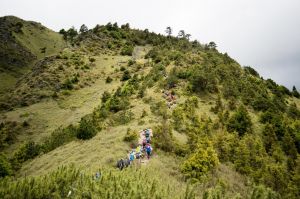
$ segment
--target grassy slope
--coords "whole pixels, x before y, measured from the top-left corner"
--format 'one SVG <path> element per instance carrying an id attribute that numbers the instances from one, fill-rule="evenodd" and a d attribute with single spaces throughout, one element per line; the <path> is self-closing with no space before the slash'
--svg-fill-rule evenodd
<path id="1" fill-rule="evenodd" d="M 23 34 L 14 34 L 16 37 L 17 41 L 18 41 L 25 47 L 30 50 L 33 54 L 37 56 L 38 59 L 45 58 L 43 57 L 48 56 L 56 54 L 60 51 L 66 46 L 65 42 L 60 34 L 53 31 L 42 26 L 37 24 L 27 23 L 23 26 L 22 31 L 23 29 Z M 45 53 L 41 53 L 41 48 L 43 48 L 46 47 L 46 49 Z"/>
<path id="2" fill-rule="evenodd" d="M 120 81 L 114 81 L 110 84 L 106 84 L 104 76 L 98 79 L 96 79 L 94 83 L 89 86 L 76 90 L 70 92 L 70 95 L 62 96 L 58 100 L 48 99 L 39 103 L 34 104 L 27 107 L 18 108 L 4 114 L 6 120 L 19 122 L 28 121 L 31 125 L 24 130 L 26 131 L 18 136 L 18 142 L 6 150 L 10 151 L 13 150 L 19 146 L 23 141 L 30 140 L 39 141 L 49 134 L 58 127 L 76 123 L 85 115 L 91 113 L 95 107 L 97 107 L 101 102 L 101 96 L 104 91 L 110 91 L 117 88 L 121 84 Z M 100 55 L 102 56 L 97 57 L 95 64 L 97 65 L 90 71 L 94 75 L 99 75 L 104 72 L 108 74 L 112 73 L 113 69 L 111 66 L 117 65 L 121 62 L 127 61 L 128 57 L 115 56 L 115 57 Z"/>
<path id="3" fill-rule="evenodd" d="M 5 33 L 11 32 L 12 37 L 6 42 L 11 42 L 11 44 L 6 44 L 1 51 L 1 53 L 8 53 L 7 57 L 12 57 L 18 60 L 25 60 L 25 65 L 20 63 L 24 62 L 22 61 L 16 65 L 8 64 L 10 69 L 5 69 L 1 70 L 0 75 L 0 94 L 6 92 L 10 89 L 13 88 L 18 79 L 24 74 L 30 71 L 30 70 L 36 61 L 48 56 L 56 54 L 66 47 L 66 44 L 61 35 L 45 27 L 40 24 L 35 22 L 25 21 L 13 16 L 7 16 L 4 21 L 5 25 L 1 27 L 3 29 L 0 31 Z M 11 49 L 15 44 L 16 42 L 18 49 L 22 52 L 28 51 L 27 52 L 32 54 L 31 57 L 27 59 L 26 54 L 19 53 L 13 54 L 15 51 Z M 21 22 L 24 26 L 21 28 L 22 32 L 14 32 L 12 27 L 18 22 Z M 41 54 L 41 48 L 43 48 L 46 47 L 46 52 Z M 7 61 L 3 60 L 3 64 Z M 37 58 L 32 58 L 32 56 Z"/>

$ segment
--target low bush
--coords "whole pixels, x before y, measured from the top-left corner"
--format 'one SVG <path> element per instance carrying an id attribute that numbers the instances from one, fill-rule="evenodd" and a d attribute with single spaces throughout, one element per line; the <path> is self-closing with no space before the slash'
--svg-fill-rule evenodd
<path id="1" fill-rule="evenodd" d="M 69 125 L 69 126 L 65 128 L 61 128 L 57 129 L 53 132 L 51 134 L 47 139 L 45 139 L 41 145 L 42 151 L 45 153 L 49 152 L 62 145 L 75 139 L 77 134 L 77 129 L 75 126 L 71 125 Z"/>
<path id="2" fill-rule="evenodd" d="M 227 124 L 227 130 L 230 132 L 234 132 L 234 131 L 238 132 L 239 135 L 242 136 L 247 132 L 251 132 L 252 130 L 252 123 L 249 115 L 245 107 L 244 106 L 240 106 L 236 112 L 230 118 Z"/>
<path id="3" fill-rule="evenodd" d="M 96 135 L 97 133 L 97 131 L 95 127 L 94 126 L 94 122 L 87 118 L 82 118 L 80 122 L 79 127 L 77 131 L 76 137 L 79 139 L 85 140 L 90 139 Z"/>
<path id="4" fill-rule="evenodd" d="M 11 160 L 12 166 L 14 170 L 16 170 L 20 169 L 22 163 L 39 155 L 42 150 L 41 151 L 41 146 L 32 141 L 29 141 L 27 142 L 17 149 L 17 150 L 14 154 Z"/>
<path id="5" fill-rule="evenodd" d="M 14 179 L 8 178 L 0 181 L 0 198 L 83 198 L 105 198 L 109 199 L 116 198 L 141 198 L 142 196 L 145 198 L 164 198 L 168 199 L 181 198 L 186 198 L 193 199 L 193 191 L 188 189 L 186 191 L 178 192 L 175 184 L 169 185 L 165 183 L 165 179 L 154 175 L 155 171 L 150 168 L 146 168 L 136 171 L 136 168 L 129 168 L 120 172 L 113 169 L 102 169 L 97 171 L 100 173 L 100 178 L 96 178 L 78 168 L 71 166 L 66 167 L 61 167 L 45 175 L 32 177 Z"/>
<path id="6" fill-rule="evenodd" d="M 111 83 L 113 80 L 109 75 L 106 79 L 106 83 Z"/>
<path id="7" fill-rule="evenodd" d="M 123 73 L 122 78 L 121 76 L 121 81 L 126 81 L 130 79 L 131 77 L 130 72 L 127 70 L 126 69 Z"/>
<path id="8" fill-rule="evenodd" d="M 133 46 L 129 45 L 125 46 L 124 46 L 121 51 L 121 55 L 123 55 L 132 56 L 132 55 L 134 48 Z"/>
<path id="9" fill-rule="evenodd" d="M 6 156 L 2 153 L 0 153 L 0 178 L 11 175 L 13 172 L 11 165 L 9 161 Z"/>
<path id="10" fill-rule="evenodd" d="M 129 110 L 122 110 L 124 111 L 120 111 L 111 116 L 111 121 L 112 125 L 123 125 L 128 123 L 134 119 L 134 114 Z"/>
<path id="11" fill-rule="evenodd" d="M 207 139 L 209 138 L 204 138 L 198 143 L 195 152 L 191 154 L 188 158 L 182 165 L 181 169 L 184 174 L 189 178 L 194 178 L 198 179 L 200 178 L 208 172 L 219 164 L 219 160 L 217 154 L 212 145 L 212 142 Z"/>
<path id="12" fill-rule="evenodd" d="M 153 136 L 153 143 L 155 147 L 167 152 L 175 152 L 176 148 L 176 144 L 175 141 L 170 124 L 166 123 L 166 121 L 164 121 L 159 125 L 154 127 L 153 131 L 156 133 Z"/>
<path id="13" fill-rule="evenodd" d="M 126 134 L 123 139 L 124 141 L 129 142 L 137 141 L 138 137 L 138 133 L 137 132 L 132 130 L 129 128 L 128 127 Z"/>

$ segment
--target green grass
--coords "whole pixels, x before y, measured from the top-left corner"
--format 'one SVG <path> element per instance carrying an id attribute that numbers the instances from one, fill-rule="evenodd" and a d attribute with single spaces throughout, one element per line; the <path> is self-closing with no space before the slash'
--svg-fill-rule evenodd
<path id="1" fill-rule="evenodd" d="M 26 118 L 30 125 L 24 132 L 18 136 L 18 142 L 10 147 L 9 151 L 16 149 L 18 145 L 22 142 L 26 140 L 30 140 L 39 141 L 48 135 L 57 128 L 61 126 L 67 126 L 76 123 L 80 121 L 81 117 L 90 113 L 101 103 L 101 97 L 103 92 L 107 90 L 108 91 L 115 89 L 120 85 L 120 81 L 114 81 L 110 84 L 106 84 L 104 79 L 101 78 L 96 80 L 91 86 L 80 89 L 79 90 L 71 91 L 69 95 L 64 96 L 57 100 L 49 99 L 26 107 L 18 108 L 12 111 L 5 113 L 6 120 L 13 121 L 22 122 L 25 120 L 20 116 L 25 113 L 30 113 L 29 118 Z"/>
<path id="2" fill-rule="evenodd" d="M 16 37 L 19 42 L 25 47 L 30 50 L 33 54 L 37 56 L 38 60 L 46 56 L 48 56 L 56 54 L 63 49 L 66 45 L 65 41 L 63 40 L 62 35 L 39 25 L 33 25 L 29 23 L 25 23 L 22 29 L 23 33 L 21 34 L 15 34 Z M 43 48 L 46 47 L 46 49 L 45 53 L 41 53 L 41 48 Z"/>
<path id="3" fill-rule="evenodd" d="M 8 73 L 0 73 L 0 94 L 5 93 L 14 86 L 17 80 L 14 76 Z"/>

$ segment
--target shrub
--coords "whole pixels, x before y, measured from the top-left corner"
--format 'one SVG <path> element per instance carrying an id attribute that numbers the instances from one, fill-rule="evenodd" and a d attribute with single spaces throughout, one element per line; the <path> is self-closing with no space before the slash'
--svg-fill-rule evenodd
<path id="1" fill-rule="evenodd" d="M 290 105 L 288 109 L 288 114 L 291 118 L 295 119 L 299 119 L 300 117 L 300 112 L 295 103 L 294 103 Z"/>
<path id="2" fill-rule="evenodd" d="M 243 174 L 251 175 L 252 177 L 256 176 L 258 177 L 260 173 L 259 171 L 265 167 L 263 167 L 266 163 L 266 153 L 264 149 L 264 145 L 260 137 L 252 134 L 247 134 L 241 138 L 236 144 L 234 148 L 234 161 L 233 161 L 237 170 Z"/>
<path id="3" fill-rule="evenodd" d="M 269 109 L 274 108 L 274 107 L 271 101 L 266 97 L 262 96 L 259 96 L 255 98 L 251 103 L 252 106 L 254 110 L 259 111 L 267 111 Z"/>
<path id="4" fill-rule="evenodd" d="M 167 112 L 167 106 L 165 102 L 161 101 L 160 102 L 154 103 L 151 104 L 150 107 L 151 112 L 157 116 L 162 116 L 160 117 L 166 118 L 168 117 Z"/>
<path id="5" fill-rule="evenodd" d="M 41 151 L 41 146 L 32 141 L 29 141 L 20 147 L 14 154 L 13 159 L 14 163 L 19 164 L 24 162 L 37 156 Z"/>
<path id="6" fill-rule="evenodd" d="M 130 66 L 131 66 L 136 63 L 136 61 L 131 59 L 129 60 L 127 65 Z"/>
<path id="7" fill-rule="evenodd" d="M 259 77 L 259 74 L 256 70 L 249 66 L 245 66 L 244 69 L 246 72 L 256 77 Z"/>
<path id="8" fill-rule="evenodd" d="M 71 90 L 74 88 L 72 80 L 68 78 L 69 79 L 66 79 L 62 85 L 63 90 L 64 89 Z"/>
<path id="9" fill-rule="evenodd" d="M 227 127 L 228 131 L 232 132 L 236 131 L 241 136 L 245 134 L 247 132 L 251 132 L 252 130 L 252 123 L 249 115 L 245 107 L 244 106 L 240 106 L 236 112 L 234 114 L 229 120 L 227 124 Z"/>
<path id="10" fill-rule="evenodd" d="M 92 57 L 91 57 L 90 56 L 89 61 L 92 63 L 96 61 L 96 59 Z"/>
<path id="11" fill-rule="evenodd" d="M 170 90 L 170 88 L 174 88 L 178 82 L 178 78 L 175 73 L 176 72 L 171 72 L 167 78 L 166 81 L 167 86 Z"/>
<path id="12" fill-rule="evenodd" d="M 82 118 L 80 122 L 78 131 L 77 132 L 76 137 L 79 139 L 85 140 L 90 139 L 96 135 L 97 133 L 97 131 L 92 121 L 86 118 Z"/>
<path id="13" fill-rule="evenodd" d="M 197 148 L 195 152 L 191 154 L 187 160 L 185 161 L 181 167 L 182 172 L 188 177 L 190 178 L 194 178 L 198 179 L 205 174 L 215 167 L 219 164 L 219 160 L 217 154 L 212 145 L 211 141 L 208 140 L 208 138 L 204 138 L 197 144 Z"/>
<path id="14" fill-rule="evenodd" d="M 165 121 L 164 121 L 159 125 L 154 127 L 153 131 L 155 132 L 153 135 L 153 143 L 155 147 L 167 152 L 175 152 L 176 147 L 175 140 L 173 135 L 171 126 Z"/>
<path id="15" fill-rule="evenodd" d="M 12 173 L 12 169 L 11 165 L 6 156 L 2 153 L 0 153 L 0 178 L 11 175 Z"/>
<path id="16" fill-rule="evenodd" d="M 57 129 L 53 132 L 51 134 L 42 144 L 41 147 L 44 153 L 46 153 L 66 143 L 71 141 L 76 138 L 77 132 L 77 128 L 72 125 L 69 125 L 69 126 L 65 128 L 61 128 Z"/>
<path id="17" fill-rule="evenodd" d="M 292 91 L 292 95 L 297 98 L 300 98 L 300 95 L 295 86 L 293 86 Z"/>
<path id="18" fill-rule="evenodd" d="M 130 111 L 122 110 L 124 111 L 118 111 L 120 112 L 113 114 L 111 120 L 112 118 L 113 125 L 123 125 L 128 123 L 134 119 L 134 114 Z"/>
<path id="19" fill-rule="evenodd" d="M 121 81 L 126 81 L 130 79 L 131 78 L 130 74 L 128 70 L 125 70 L 123 73 L 122 78 L 121 76 Z"/>
<path id="20" fill-rule="evenodd" d="M 145 96 L 146 92 L 146 87 L 142 86 L 142 88 L 141 86 L 138 92 L 138 96 L 139 98 L 143 98 Z"/>
<path id="21" fill-rule="evenodd" d="M 129 106 L 130 104 L 127 98 L 123 97 L 120 97 L 116 95 L 112 96 L 104 105 L 106 109 L 112 112 L 116 112 L 115 113 L 122 110 L 126 110 Z"/>
<path id="22" fill-rule="evenodd" d="M 200 72 L 197 72 L 193 73 L 191 77 L 190 76 L 189 81 L 191 86 L 191 90 L 194 92 L 200 92 L 204 91 L 207 87 L 208 81 L 206 77 L 205 78 L 204 74 L 201 74 Z"/>
<path id="23" fill-rule="evenodd" d="M 126 45 L 128 46 L 124 46 L 121 51 L 121 55 L 123 55 L 132 56 L 132 55 L 134 48 L 134 47 L 130 45 L 131 46 Z"/>
<path id="24" fill-rule="evenodd" d="M 104 91 L 103 95 L 102 93 L 101 101 L 103 104 L 107 102 L 111 97 L 111 95 L 108 91 Z"/>
<path id="25" fill-rule="evenodd" d="M 128 127 L 126 134 L 123 139 L 124 141 L 129 142 L 137 141 L 138 137 L 138 136 L 137 132 L 133 131 L 129 128 Z"/>
<path id="26" fill-rule="evenodd" d="M 143 198 L 162 198 L 166 199 L 181 198 L 185 198 L 194 199 L 193 194 L 193 190 L 188 189 L 185 191 L 178 192 L 178 189 L 173 182 L 170 186 L 161 176 L 151 175 L 157 172 L 153 169 L 139 169 L 137 172 L 135 168 L 129 168 L 121 172 L 111 168 L 104 168 L 100 170 L 94 170 L 94 172 L 98 172 L 102 175 L 100 179 L 96 179 L 91 177 L 90 173 L 83 171 L 83 169 L 72 166 L 64 167 L 60 167 L 56 170 L 41 176 L 32 176 L 24 178 L 20 178 L 14 179 L 10 178 L 4 179 L 0 181 L 0 198 Z M 149 186 L 140 186 L 144 184 Z"/>
<path id="27" fill-rule="evenodd" d="M 279 194 L 273 191 L 273 190 L 262 185 L 257 185 L 259 186 L 255 186 L 252 192 L 251 197 L 253 199 L 261 199 L 266 198 L 279 199 L 281 198 Z"/>
<path id="28" fill-rule="evenodd" d="M 1 149 L 9 145 L 14 143 L 15 142 L 17 133 L 19 131 L 18 127 L 19 128 L 16 122 L 1 122 L 0 125 L 0 149 Z"/>
<path id="29" fill-rule="evenodd" d="M 106 79 L 106 83 L 111 83 L 113 80 L 109 75 Z"/>
<path id="30" fill-rule="evenodd" d="M 123 66 L 121 66 L 120 69 L 120 71 L 125 71 L 127 69 Z"/>

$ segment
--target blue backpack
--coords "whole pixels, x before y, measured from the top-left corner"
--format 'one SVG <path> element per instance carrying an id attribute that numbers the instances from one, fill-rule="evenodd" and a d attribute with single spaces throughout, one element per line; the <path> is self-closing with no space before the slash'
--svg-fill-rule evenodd
<path id="1" fill-rule="evenodd" d="M 134 154 L 132 152 L 130 155 L 130 160 L 133 161 L 134 159 Z"/>
<path id="2" fill-rule="evenodd" d="M 149 146 L 147 147 L 146 148 L 146 152 L 150 153 L 151 151 L 151 147 Z"/>

